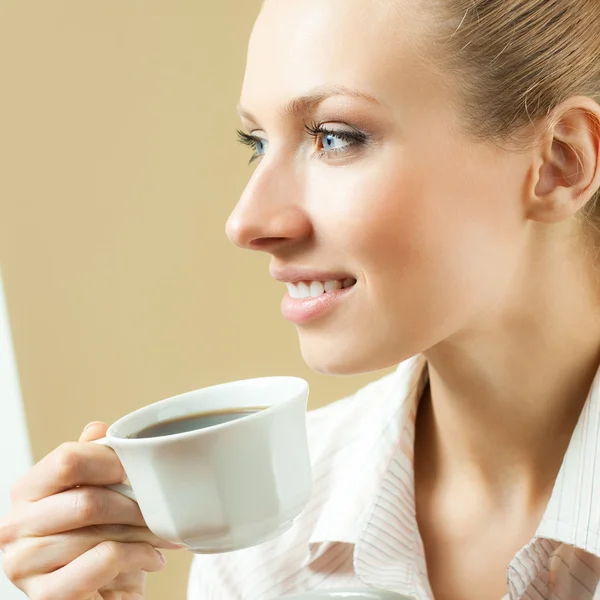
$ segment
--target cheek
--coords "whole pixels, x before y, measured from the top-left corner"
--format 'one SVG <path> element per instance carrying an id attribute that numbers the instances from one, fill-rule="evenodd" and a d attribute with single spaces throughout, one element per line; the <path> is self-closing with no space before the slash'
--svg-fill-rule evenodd
<path id="1" fill-rule="evenodd" d="M 347 166 L 331 167 L 319 167 L 310 174 L 306 191 L 307 208 L 318 239 L 330 249 L 335 245 L 340 252 L 334 256 L 347 260 L 347 268 L 357 268 L 367 275 L 383 268 L 386 263 L 397 264 L 399 257 L 410 255 L 416 248 L 416 241 L 429 231 L 424 227 L 427 217 L 421 206 L 422 202 L 415 196 L 419 178 L 393 168 L 398 162 L 392 153 L 381 153 L 368 160 L 361 160 Z M 406 189 L 409 185 L 416 189 Z"/>
<path id="2" fill-rule="evenodd" d="M 435 156 L 435 150 L 421 153 L 427 160 L 411 160 L 386 179 L 387 183 L 371 212 L 371 243 L 361 250 L 371 263 L 369 267 L 373 275 L 374 294 L 392 310 L 398 306 L 398 298 L 409 317 L 432 319 L 432 326 L 446 321 L 453 326 L 495 303 L 504 293 L 517 266 L 524 223 L 517 189 L 510 189 L 511 178 L 500 168 L 494 155 L 475 157 L 458 149 Z"/>
<path id="3" fill-rule="evenodd" d="M 307 197 L 315 200 L 311 209 L 317 233 L 334 255 L 346 261 L 341 265 L 355 270 L 366 282 L 365 290 L 370 306 L 379 306 L 379 317 L 414 319 L 418 317 L 441 319 L 461 311 L 473 312 L 493 303 L 503 292 L 516 265 L 523 222 L 518 203 L 518 190 L 509 188 L 511 168 L 498 163 L 498 157 L 490 151 L 488 155 L 458 148 L 443 148 L 441 144 L 435 148 L 412 148 L 410 154 L 380 155 L 374 163 L 331 169 Z M 400 308 L 404 315 L 397 317 Z"/>

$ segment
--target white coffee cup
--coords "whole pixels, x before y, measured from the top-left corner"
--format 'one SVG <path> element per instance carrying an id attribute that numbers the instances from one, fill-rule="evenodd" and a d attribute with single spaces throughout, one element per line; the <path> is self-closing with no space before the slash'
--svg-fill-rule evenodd
<path id="1" fill-rule="evenodd" d="M 226 383 L 176 396 L 147 406 L 122 417 L 108 429 L 106 437 L 96 442 L 115 449 L 130 482 L 109 487 L 138 502 L 148 527 L 161 538 L 180 545 L 195 553 L 216 553 L 237 550 L 259 544 L 284 533 L 307 504 L 312 492 L 312 479 L 306 431 L 308 384 L 305 380 L 293 377 L 268 377 Z M 130 437 L 155 424 L 203 413 L 257 407 L 266 408 L 228 422 L 201 429 L 157 437 Z"/>

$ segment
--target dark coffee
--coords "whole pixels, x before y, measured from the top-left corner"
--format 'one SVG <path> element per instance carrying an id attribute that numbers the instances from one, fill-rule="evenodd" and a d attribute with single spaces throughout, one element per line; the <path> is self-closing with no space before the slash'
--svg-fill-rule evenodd
<path id="1" fill-rule="evenodd" d="M 134 439 L 159 437 L 198 430 L 233 421 L 261 411 L 268 407 L 249 407 L 245 408 L 236 408 L 199 413 L 160 422 L 151 425 L 127 437 Z"/>

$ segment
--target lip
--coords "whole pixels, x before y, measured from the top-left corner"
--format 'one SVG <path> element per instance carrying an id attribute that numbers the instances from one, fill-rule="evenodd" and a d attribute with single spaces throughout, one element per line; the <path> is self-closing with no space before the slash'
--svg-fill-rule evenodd
<path id="1" fill-rule="evenodd" d="M 298 267 L 293 267 L 279 268 L 273 267 L 269 270 L 272 278 L 285 283 L 297 283 L 303 281 L 317 281 L 321 282 L 343 280 L 350 278 L 356 279 L 353 275 L 339 271 L 333 272 L 327 272 Z"/>
<path id="2" fill-rule="evenodd" d="M 281 311 L 284 318 L 297 325 L 307 324 L 333 311 L 338 304 L 347 298 L 357 284 L 357 278 L 348 272 L 336 271 L 326 271 L 296 266 L 278 267 L 271 264 L 270 273 L 273 278 L 284 283 L 314 282 L 343 281 L 347 279 L 354 279 L 356 283 L 351 287 L 330 291 L 319 296 L 301 299 L 293 298 L 286 292 L 281 303 Z"/>
<path id="3" fill-rule="evenodd" d="M 292 298 L 287 292 L 284 296 L 281 303 L 281 311 L 284 318 L 297 325 L 303 325 L 314 321 L 333 311 L 340 302 L 346 300 L 348 295 L 351 294 L 356 285 L 350 287 L 325 293 L 317 297 L 298 299 Z"/>

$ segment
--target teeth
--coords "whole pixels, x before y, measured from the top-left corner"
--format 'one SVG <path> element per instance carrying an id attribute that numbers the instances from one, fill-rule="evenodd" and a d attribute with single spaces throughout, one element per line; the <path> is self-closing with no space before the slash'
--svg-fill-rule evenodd
<path id="1" fill-rule="evenodd" d="M 319 281 L 291 283 L 286 283 L 289 295 L 291 298 L 295 299 L 316 298 L 326 293 L 350 287 L 356 283 L 356 279 L 350 278 L 343 280 L 332 280 L 324 283 Z"/>
<path id="2" fill-rule="evenodd" d="M 324 287 L 326 292 L 332 291 L 335 290 L 342 289 L 342 285 L 343 285 L 341 281 L 327 281 Z"/>
<path id="3" fill-rule="evenodd" d="M 299 297 L 298 291 L 296 285 L 295 285 L 291 283 L 286 283 L 286 284 L 290 297 L 294 299 L 298 299 Z"/>
<path id="4" fill-rule="evenodd" d="M 305 298 L 310 297 L 310 289 L 307 283 L 303 282 L 299 282 L 299 283 L 295 285 L 297 286 L 298 298 Z"/>
<path id="5" fill-rule="evenodd" d="M 325 291 L 324 284 L 320 282 L 315 281 L 310 284 L 310 296 L 313 297 L 317 297 L 321 295 L 326 292 Z"/>

